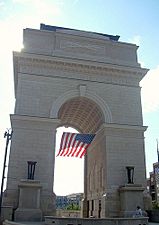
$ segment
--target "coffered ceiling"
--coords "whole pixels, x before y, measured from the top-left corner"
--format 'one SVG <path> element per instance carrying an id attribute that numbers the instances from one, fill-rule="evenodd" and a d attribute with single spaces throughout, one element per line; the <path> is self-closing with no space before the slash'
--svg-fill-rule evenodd
<path id="1" fill-rule="evenodd" d="M 84 97 L 77 97 L 79 98 L 74 98 L 64 103 L 60 109 L 58 114 L 58 118 L 61 119 L 62 124 L 76 128 L 78 130 L 83 133 L 93 133 L 97 132 L 97 131 L 102 124 L 104 120 L 104 117 L 98 105 L 91 100 L 88 99 Z"/>

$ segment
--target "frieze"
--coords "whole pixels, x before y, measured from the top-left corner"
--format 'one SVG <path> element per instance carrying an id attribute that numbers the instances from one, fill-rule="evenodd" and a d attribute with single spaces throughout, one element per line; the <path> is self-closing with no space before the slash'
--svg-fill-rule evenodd
<path id="1" fill-rule="evenodd" d="M 101 46 L 93 44 L 91 44 L 87 43 L 89 42 L 83 43 L 76 41 L 72 41 L 62 40 L 61 39 L 59 48 L 56 49 L 56 51 L 63 51 L 67 52 L 68 55 L 68 52 L 76 54 L 76 53 L 84 55 L 85 53 L 85 57 L 87 55 L 92 58 L 92 56 L 97 55 L 104 56 L 105 52 L 104 50 L 104 46 Z"/>

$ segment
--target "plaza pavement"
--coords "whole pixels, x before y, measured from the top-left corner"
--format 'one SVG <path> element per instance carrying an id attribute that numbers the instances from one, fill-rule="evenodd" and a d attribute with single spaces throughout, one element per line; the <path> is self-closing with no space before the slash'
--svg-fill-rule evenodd
<path id="1" fill-rule="evenodd" d="M 20 223 L 16 222 L 11 222 L 12 225 L 45 225 L 45 223 L 43 222 L 26 222 L 22 223 L 18 222 Z M 159 223 L 157 222 L 150 222 L 147 224 L 152 225 L 159 225 Z M 5 223 L 3 224 L 5 225 Z"/>
<path id="2" fill-rule="evenodd" d="M 157 223 L 151 222 L 149 222 L 149 225 L 159 225 L 159 223 L 155 222 Z"/>

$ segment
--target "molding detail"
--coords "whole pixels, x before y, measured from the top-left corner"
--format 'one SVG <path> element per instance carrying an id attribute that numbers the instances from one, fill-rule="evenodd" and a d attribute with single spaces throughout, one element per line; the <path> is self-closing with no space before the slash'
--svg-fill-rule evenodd
<path id="1" fill-rule="evenodd" d="M 42 55 L 38 55 L 26 53 L 22 53 L 14 52 L 14 59 L 18 64 L 16 65 L 27 66 L 40 66 L 46 68 L 51 68 L 63 70 L 75 71 L 79 72 L 95 74 L 99 73 L 100 74 L 104 74 L 107 72 L 112 75 L 113 73 L 117 76 L 118 75 L 123 75 L 124 77 L 128 76 L 129 77 L 134 76 L 132 77 L 136 76 L 136 78 L 141 79 L 148 71 L 149 70 L 144 68 L 138 67 L 128 66 L 120 64 L 100 62 L 87 60 L 83 60 L 77 59 L 57 57 Z M 17 71 L 20 72 L 22 71 Z"/>

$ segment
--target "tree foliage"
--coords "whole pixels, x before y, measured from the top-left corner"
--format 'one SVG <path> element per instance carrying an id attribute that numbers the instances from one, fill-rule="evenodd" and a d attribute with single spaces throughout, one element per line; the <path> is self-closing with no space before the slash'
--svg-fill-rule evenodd
<path id="1" fill-rule="evenodd" d="M 69 205 L 65 208 L 68 210 L 80 210 L 80 206 L 76 204 L 73 203 Z"/>
<path id="2" fill-rule="evenodd" d="M 152 204 L 153 208 L 154 209 L 159 209 L 159 203 L 157 202 L 155 202 Z"/>

